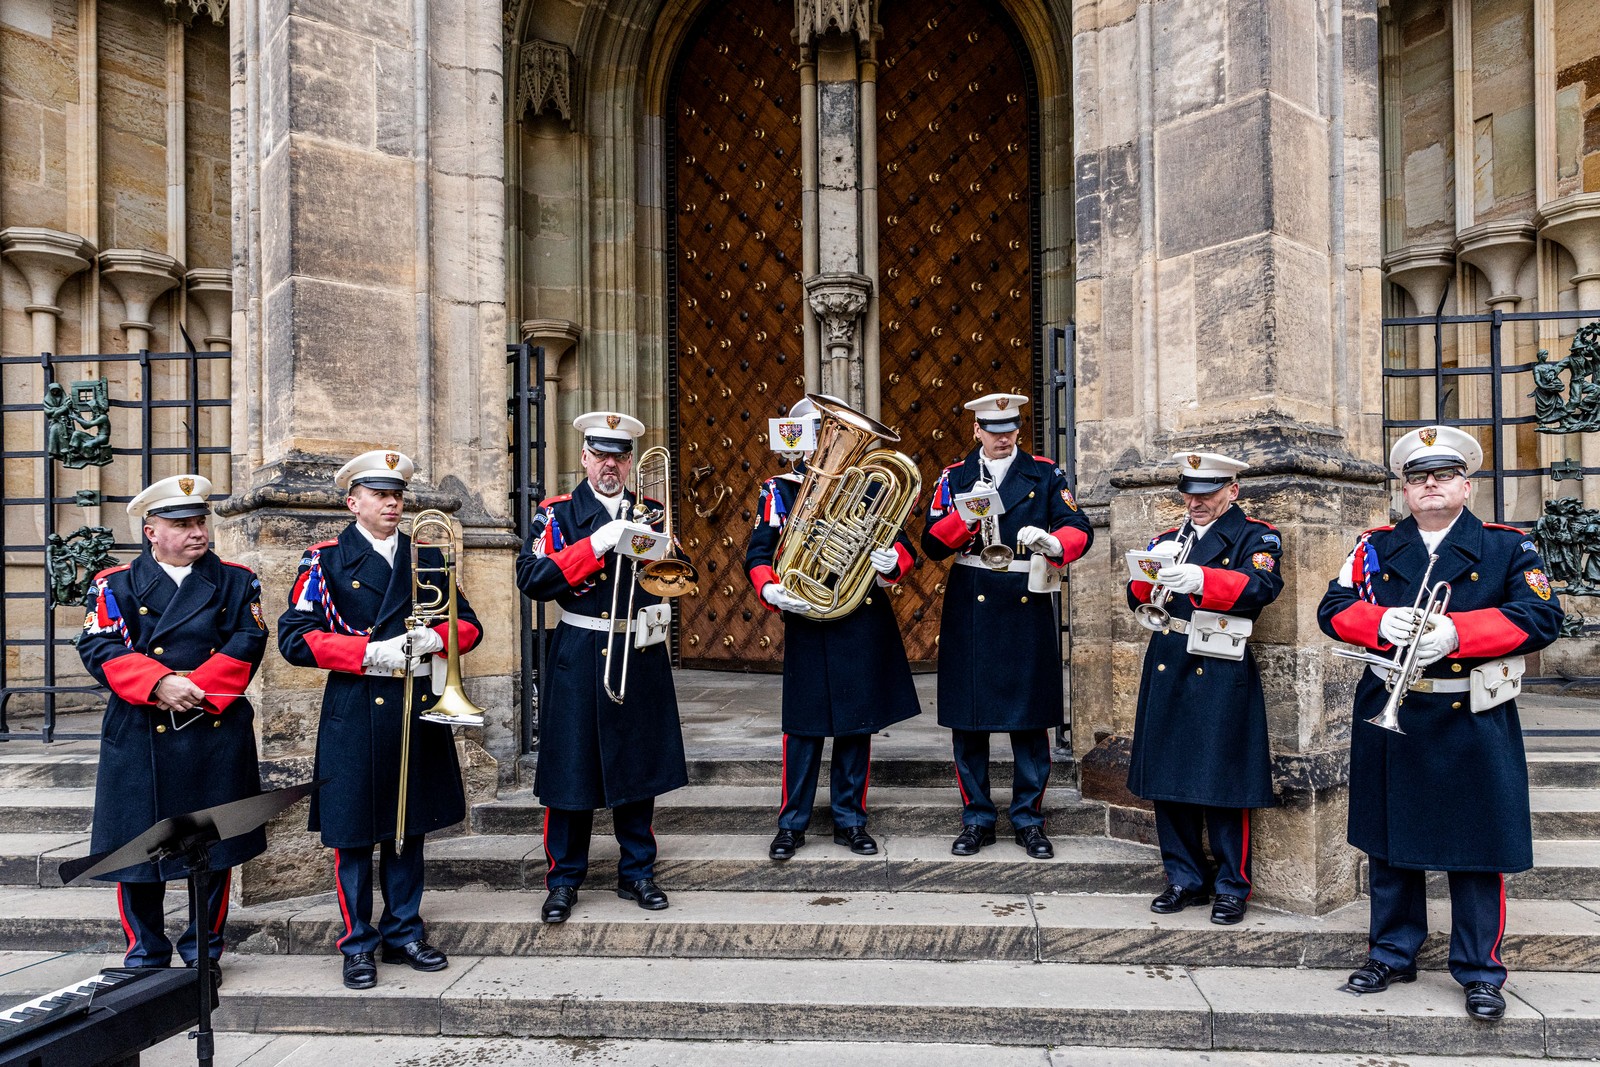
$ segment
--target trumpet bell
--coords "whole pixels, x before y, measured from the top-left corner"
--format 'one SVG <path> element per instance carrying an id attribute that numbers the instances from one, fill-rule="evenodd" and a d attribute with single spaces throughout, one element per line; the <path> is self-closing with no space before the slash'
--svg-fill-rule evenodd
<path id="1" fill-rule="evenodd" d="M 1000 571 L 1008 569 L 1015 557 L 1013 550 L 1003 544 L 992 544 L 983 548 L 980 553 L 980 560 L 984 565 L 993 570 Z"/>
<path id="2" fill-rule="evenodd" d="M 639 585 L 649 593 L 662 598 L 675 598 L 691 592 L 700 580 L 698 570 L 687 561 L 671 558 L 666 558 L 648 563 L 641 567 L 637 578 Z"/>
<path id="3" fill-rule="evenodd" d="M 1139 604 L 1135 609 L 1135 616 L 1140 625 L 1153 632 L 1167 632 L 1170 628 L 1170 613 L 1163 608 L 1150 603 Z"/>

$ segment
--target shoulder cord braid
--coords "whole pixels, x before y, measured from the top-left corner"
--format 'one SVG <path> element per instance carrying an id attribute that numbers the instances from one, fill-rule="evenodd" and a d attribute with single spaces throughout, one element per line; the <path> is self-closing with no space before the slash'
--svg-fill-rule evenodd
<path id="1" fill-rule="evenodd" d="M 774 481 L 770 479 L 762 486 L 762 500 L 760 506 L 761 520 L 771 527 L 780 529 L 784 524 L 787 514 L 787 509 Z"/>
<path id="2" fill-rule="evenodd" d="M 126 624 L 107 580 L 101 579 L 98 584 L 100 592 L 99 613 L 101 626 L 114 626 L 125 645 L 131 652 L 135 649 Z"/>
<path id="3" fill-rule="evenodd" d="M 361 629 L 350 626 L 340 615 L 327 588 L 320 565 L 320 550 L 313 550 L 305 593 L 306 598 L 313 602 L 320 601 L 323 606 L 324 615 L 331 629 L 355 636 L 371 636 L 372 627 Z"/>
<path id="4" fill-rule="evenodd" d="M 1377 550 L 1370 543 L 1371 533 L 1367 532 L 1361 536 L 1354 551 L 1354 572 L 1355 584 L 1361 599 L 1369 603 L 1376 603 L 1372 577 L 1380 568 Z"/>

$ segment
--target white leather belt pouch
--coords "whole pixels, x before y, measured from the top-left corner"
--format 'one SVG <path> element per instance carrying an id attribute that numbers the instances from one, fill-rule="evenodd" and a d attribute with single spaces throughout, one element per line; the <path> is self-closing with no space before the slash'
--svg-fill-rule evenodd
<path id="1" fill-rule="evenodd" d="M 1028 565 L 1028 579 L 1027 588 L 1030 593 L 1047 594 L 1057 592 L 1061 584 L 1061 577 L 1064 569 L 1051 566 L 1047 557 L 1042 553 L 1034 553 L 1030 558 Z"/>
<path id="2" fill-rule="evenodd" d="M 665 642 L 669 633 L 671 610 L 668 604 L 658 604 L 642 608 L 637 614 L 634 629 L 634 648 L 641 649 Z"/>
<path id="3" fill-rule="evenodd" d="M 1485 711 L 1516 698 L 1521 692 L 1523 676 L 1525 672 L 1525 657 L 1513 656 L 1500 658 L 1473 668 L 1469 675 L 1470 689 L 1470 710 L 1475 713 Z"/>
<path id="4" fill-rule="evenodd" d="M 1253 630 L 1253 620 L 1197 609 L 1192 612 L 1188 630 L 1187 651 L 1193 655 L 1242 661 L 1247 641 Z"/>

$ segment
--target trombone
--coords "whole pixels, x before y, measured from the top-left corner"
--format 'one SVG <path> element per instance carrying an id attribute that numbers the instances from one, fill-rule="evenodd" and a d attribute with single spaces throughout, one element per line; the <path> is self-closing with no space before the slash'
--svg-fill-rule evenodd
<path id="1" fill-rule="evenodd" d="M 1447 613 L 1452 591 L 1450 583 L 1441 581 L 1429 587 L 1428 582 L 1438 558 L 1437 553 L 1431 553 L 1412 608 L 1421 611 L 1418 628 L 1410 644 L 1397 649 L 1392 660 L 1363 650 L 1335 649 L 1337 655 L 1366 662 L 1385 671 L 1385 688 L 1390 694 L 1382 710 L 1367 722 L 1404 736 L 1398 721 L 1398 710 L 1411 689 L 1420 685 L 1425 667 L 1417 663 L 1422 634 L 1434 627 L 1436 618 Z"/>
<path id="2" fill-rule="evenodd" d="M 620 563 L 609 615 L 613 623 L 607 634 L 603 689 L 616 705 L 624 702 L 631 651 L 634 642 L 626 638 L 634 623 L 635 594 L 641 585 L 649 594 L 662 598 L 673 598 L 692 592 L 699 579 L 698 570 L 686 560 L 670 556 L 640 564 L 630 557 L 629 594 L 625 615 L 616 614 L 622 581 Z M 643 453 L 635 465 L 635 498 L 630 517 L 632 522 L 648 527 L 661 521 L 669 552 L 676 548 L 670 501 L 669 471 L 671 459 L 668 449 L 655 445 Z M 619 658 L 613 654 L 618 632 L 624 635 L 620 670 L 616 686 L 612 685 L 612 664 Z M 658 507 L 649 507 L 645 502 L 648 490 L 654 490 L 653 498 L 664 502 Z M 625 619 L 627 624 L 621 632 L 616 629 L 617 619 Z"/>
<path id="3" fill-rule="evenodd" d="M 412 606 L 405 623 L 408 634 L 419 627 L 446 623 L 446 676 L 443 690 L 433 708 L 419 717 L 448 725 L 477 726 L 484 723 L 484 712 L 465 695 L 461 680 L 456 576 L 461 552 L 453 523 L 442 511 L 431 509 L 419 513 L 413 521 L 410 536 L 412 584 Z M 408 793 L 410 744 L 416 662 L 408 635 L 406 650 L 399 783 L 396 822 L 396 854 L 403 852 Z M 439 550 L 442 560 L 438 566 L 423 566 L 422 551 L 429 548 Z M 442 586 L 423 581 L 422 576 L 430 574 L 442 575 Z"/>
<path id="4" fill-rule="evenodd" d="M 1154 632 L 1167 632 L 1170 627 L 1170 614 L 1165 608 L 1172 595 L 1171 591 L 1158 582 L 1152 589 L 1148 602 L 1138 605 L 1135 609 L 1136 620 L 1145 628 Z M 1179 548 L 1169 565 L 1174 566 L 1185 562 L 1198 538 L 1191 523 L 1185 520 L 1175 541 Z"/>

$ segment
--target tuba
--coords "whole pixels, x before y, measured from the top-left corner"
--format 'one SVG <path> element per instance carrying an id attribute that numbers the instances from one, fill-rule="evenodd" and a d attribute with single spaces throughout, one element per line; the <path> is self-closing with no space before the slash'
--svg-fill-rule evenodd
<path id="1" fill-rule="evenodd" d="M 821 415 L 816 447 L 779 542 L 774 569 L 783 588 L 811 605 L 810 619 L 825 620 L 847 616 L 867 596 L 874 575 L 869 553 L 892 545 L 921 489 L 921 476 L 910 457 L 882 445 L 897 443 L 901 438 L 887 427 L 834 398 L 817 394 L 806 394 Z"/>
<path id="2" fill-rule="evenodd" d="M 446 676 L 443 690 L 433 708 L 419 717 L 448 725 L 477 726 L 484 724 L 484 712 L 466 696 L 461 681 L 456 573 L 461 552 L 453 523 L 443 512 L 432 509 L 420 512 L 413 521 L 410 534 L 412 585 L 412 604 L 405 625 L 408 632 L 420 626 L 446 625 Z M 407 642 L 395 847 L 398 855 L 404 848 L 411 731 L 413 713 L 415 660 Z M 423 566 L 421 553 L 428 548 L 438 549 L 443 560 L 439 566 Z M 424 574 L 443 575 L 440 586 L 422 581 Z"/>

